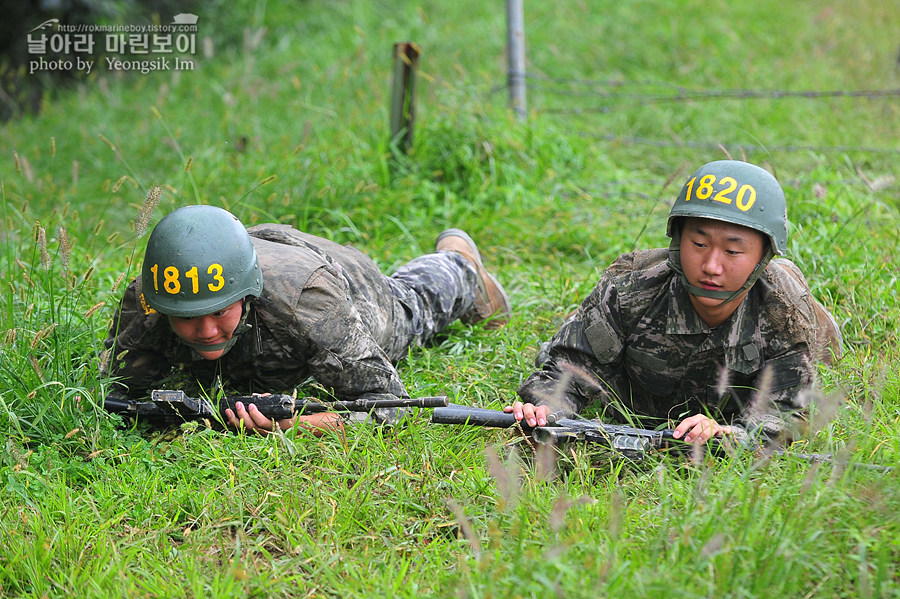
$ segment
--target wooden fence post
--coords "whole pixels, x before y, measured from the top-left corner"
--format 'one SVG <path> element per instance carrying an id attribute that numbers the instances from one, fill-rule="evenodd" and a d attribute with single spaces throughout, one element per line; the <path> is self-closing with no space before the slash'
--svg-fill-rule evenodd
<path id="1" fill-rule="evenodd" d="M 412 42 L 394 43 L 393 52 L 394 67 L 393 72 L 393 82 L 391 104 L 391 147 L 393 152 L 395 148 L 407 153 L 412 146 L 415 115 L 416 111 L 415 98 L 415 79 L 420 51 L 418 45 Z"/>

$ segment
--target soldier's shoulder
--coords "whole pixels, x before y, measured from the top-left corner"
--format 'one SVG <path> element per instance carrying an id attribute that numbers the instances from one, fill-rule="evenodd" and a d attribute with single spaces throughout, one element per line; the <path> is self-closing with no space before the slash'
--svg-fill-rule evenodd
<path id="1" fill-rule="evenodd" d="M 622 317 L 627 318 L 629 314 L 640 314 L 667 289 L 674 272 L 668 265 L 668 250 L 642 250 L 620 255 L 605 271 L 591 293 L 585 301 L 587 308 L 605 304 Z"/>
<path id="2" fill-rule="evenodd" d="M 143 294 L 142 289 L 141 278 L 137 277 L 128 285 L 122 302 L 109 332 L 109 342 L 115 337 L 117 345 L 124 349 L 151 348 L 160 348 L 167 339 L 174 336 L 165 316 L 150 307 Z"/>
<path id="3" fill-rule="evenodd" d="M 247 232 L 252 238 L 264 240 L 284 246 L 305 247 L 317 248 L 333 243 L 328 240 L 305 232 L 297 229 L 290 225 L 275 223 L 264 223 L 262 224 L 254 225 L 247 228 Z"/>
<path id="4" fill-rule="evenodd" d="M 327 264 L 339 270 L 348 270 L 352 272 L 363 273 L 369 276 L 380 276 L 380 272 L 375 264 L 361 251 L 353 246 L 340 244 L 329 239 L 310 234 L 287 225 L 268 223 L 248 227 L 248 232 L 253 239 L 271 242 L 272 246 L 263 250 L 279 254 L 289 253 L 295 248 L 308 256 L 315 255 L 319 257 Z M 261 244 L 254 242 L 258 250 Z"/>
<path id="5" fill-rule="evenodd" d="M 800 270 L 792 263 L 782 258 L 776 261 L 772 261 L 754 286 L 760 298 L 760 322 L 763 327 L 795 337 L 808 336 L 815 327 L 815 311 L 810 290 Z"/>
<path id="6" fill-rule="evenodd" d="M 253 241 L 264 277 L 264 293 L 267 283 L 282 280 L 290 284 L 302 286 L 313 272 L 332 263 L 330 256 L 316 245 L 315 240 L 320 239 L 286 225 L 272 224 L 249 226 L 248 231 Z"/>
<path id="7" fill-rule="evenodd" d="M 782 257 L 771 261 L 759 279 L 761 293 L 765 303 L 775 306 L 798 306 L 811 305 L 811 293 L 805 278 L 799 268 L 792 262 Z"/>
<path id="8" fill-rule="evenodd" d="M 668 280 L 673 272 L 668 263 L 668 249 L 651 249 L 649 250 L 641 250 L 620 255 L 608 268 L 606 273 L 621 290 L 639 289 L 656 286 Z"/>
<path id="9" fill-rule="evenodd" d="M 164 317 L 149 305 L 143 293 L 142 283 L 142 279 L 139 275 L 131 281 L 126 288 L 121 305 L 119 309 L 119 316 L 124 321 L 129 321 L 138 320 L 142 322 L 142 326 L 149 329 L 155 327 L 159 321 Z"/>

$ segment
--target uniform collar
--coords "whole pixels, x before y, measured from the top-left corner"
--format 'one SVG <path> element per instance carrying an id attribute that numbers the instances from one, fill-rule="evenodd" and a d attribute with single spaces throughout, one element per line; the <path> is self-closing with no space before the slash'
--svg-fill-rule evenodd
<path id="1" fill-rule="evenodd" d="M 668 290 L 669 297 L 667 314 L 666 333 L 677 335 L 708 334 L 713 331 L 700 317 L 690 300 L 689 294 L 683 284 L 680 277 L 676 275 L 671 278 Z"/>
<path id="2" fill-rule="evenodd" d="M 707 339 L 702 344 L 724 348 L 726 368 L 745 373 L 754 372 L 760 369 L 764 361 L 762 337 L 759 325 L 760 301 L 758 292 L 753 287 L 729 319 L 714 329 L 705 324 L 690 301 L 689 295 L 678 276 L 673 276 L 670 282 L 666 329 L 666 334 L 681 335 L 706 335 Z"/>

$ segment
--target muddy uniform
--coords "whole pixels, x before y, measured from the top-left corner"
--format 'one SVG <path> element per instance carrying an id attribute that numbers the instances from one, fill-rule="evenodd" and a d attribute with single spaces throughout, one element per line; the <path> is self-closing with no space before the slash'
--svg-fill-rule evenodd
<path id="1" fill-rule="evenodd" d="M 668 249 L 639 251 L 618 257 L 574 315 L 560 329 L 538 357 L 543 366 L 523 383 L 518 392 L 523 401 L 577 412 L 599 399 L 603 406 L 628 414 L 675 421 L 697 413 L 707 414 L 722 424 L 731 424 L 739 441 L 759 432 L 770 438 L 793 431 L 806 418 L 807 400 L 801 391 L 813 381 L 816 325 L 813 301 L 807 288 L 790 275 L 782 265 L 794 265 L 783 259 L 772 261 L 733 315 L 721 326 L 711 329 L 699 318 L 680 279 L 667 263 Z"/>
<path id="2" fill-rule="evenodd" d="M 311 378 L 345 400 L 382 392 L 401 397 L 408 396 L 392 363 L 406 356 L 410 347 L 421 345 L 471 308 L 476 294 L 476 270 L 463 256 L 454 252 L 439 252 L 414 259 L 387 278 L 367 256 L 355 249 L 297 231 L 289 226 L 268 224 L 247 228 L 257 252 L 265 283 L 261 297 L 254 300 L 236 332 L 237 342 L 219 360 L 205 360 L 178 340 L 165 317 L 143 302 L 140 277 L 130 284 L 105 344 L 114 350 L 112 376 L 120 377 L 131 397 L 141 396 L 180 370 L 208 390 L 219 376 L 228 389 L 241 392 L 287 392 Z"/>

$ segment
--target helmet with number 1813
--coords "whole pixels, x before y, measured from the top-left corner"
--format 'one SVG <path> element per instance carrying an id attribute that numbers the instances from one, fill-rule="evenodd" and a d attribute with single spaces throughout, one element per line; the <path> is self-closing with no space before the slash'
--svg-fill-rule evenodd
<path id="1" fill-rule="evenodd" d="M 186 318 L 212 314 L 248 296 L 259 297 L 264 287 L 257 254 L 245 227 L 236 217 L 226 210 L 214 206 L 194 205 L 180 208 L 166 215 L 155 227 L 148 241 L 142 269 L 142 291 L 148 305 L 162 314 Z"/>

